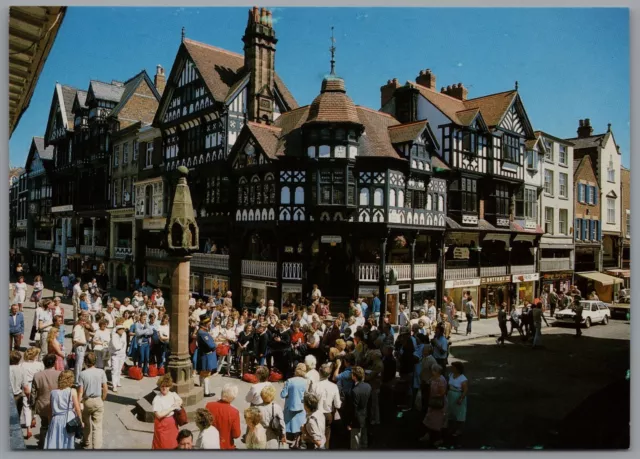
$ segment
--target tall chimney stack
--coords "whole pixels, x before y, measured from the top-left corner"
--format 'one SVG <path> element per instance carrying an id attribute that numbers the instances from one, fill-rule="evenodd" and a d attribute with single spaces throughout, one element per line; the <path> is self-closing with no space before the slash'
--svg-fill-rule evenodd
<path id="1" fill-rule="evenodd" d="M 593 129 L 590 123 L 590 120 L 591 119 L 587 118 L 583 120 L 579 120 L 579 128 L 578 126 L 577 133 L 579 138 L 583 138 L 592 136 L 593 132 Z"/>
<path id="2" fill-rule="evenodd" d="M 162 95 L 164 91 L 166 84 L 166 79 L 164 71 L 164 69 L 161 65 L 157 65 L 156 69 L 156 73 L 154 79 L 154 85 L 159 93 Z"/>
<path id="3" fill-rule="evenodd" d="M 463 101 L 467 99 L 468 95 L 468 91 L 462 83 L 457 83 L 446 87 L 446 89 L 443 87 L 440 92 Z"/>
<path id="4" fill-rule="evenodd" d="M 432 73 L 430 69 L 420 71 L 418 76 L 415 81 L 418 84 L 427 88 L 431 89 L 435 91 L 436 89 L 436 77 L 434 73 Z"/>
<path id="5" fill-rule="evenodd" d="M 395 78 L 391 80 L 388 80 L 387 84 L 380 88 L 381 94 L 381 107 L 384 107 L 393 97 L 396 89 L 400 87 L 399 81 Z"/>
<path id="6" fill-rule="evenodd" d="M 249 12 L 245 34 L 242 39 L 244 43 L 244 69 L 250 73 L 250 78 L 247 105 L 247 117 L 251 121 L 269 124 L 273 123 L 273 104 L 275 64 L 275 50 L 277 41 L 273 27 L 272 13 L 267 9 L 254 6 Z"/>

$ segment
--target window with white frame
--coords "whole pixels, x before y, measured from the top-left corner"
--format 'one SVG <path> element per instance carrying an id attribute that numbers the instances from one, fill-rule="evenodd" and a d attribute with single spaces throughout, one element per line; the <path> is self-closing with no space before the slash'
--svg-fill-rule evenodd
<path id="1" fill-rule="evenodd" d="M 554 214 L 554 208 L 552 207 L 545 207 L 545 233 L 550 234 L 554 234 L 553 220 Z"/>
<path id="2" fill-rule="evenodd" d="M 122 145 L 123 157 L 122 163 L 123 165 L 128 164 L 129 148 L 129 144 L 126 142 Z"/>
<path id="3" fill-rule="evenodd" d="M 553 162 L 553 143 L 547 140 L 544 141 L 546 151 L 545 154 L 545 161 L 552 162 Z"/>
<path id="4" fill-rule="evenodd" d="M 544 190 L 546 194 L 553 195 L 553 173 L 550 169 L 545 169 L 544 176 Z"/>
<path id="5" fill-rule="evenodd" d="M 559 209 L 559 233 L 563 235 L 567 235 L 568 220 L 567 222 L 568 216 L 568 210 L 566 209 Z"/>
<path id="6" fill-rule="evenodd" d="M 615 224 L 616 215 L 615 208 L 616 204 L 616 200 L 613 198 L 607 198 L 607 223 L 611 224 Z"/>
<path id="7" fill-rule="evenodd" d="M 567 198 L 568 196 L 568 175 L 565 173 L 559 173 L 559 195 L 562 197 Z"/>
<path id="8" fill-rule="evenodd" d="M 537 191 L 534 189 L 525 189 L 524 192 L 525 193 L 524 200 L 524 214 L 525 218 L 535 220 L 537 221 Z"/>
<path id="9" fill-rule="evenodd" d="M 596 203 L 596 187 L 594 186 L 588 186 L 588 204 L 590 204 L 592 205 Z"/>
<path id="10" fill-rule="evenodd" d="M 526 165 L 527 169 L 533 170 L 537 169 L 536 160 L 537 154 L 535 151 L 529 150 L 526 154 Z"/>
<path id="11" fill-rule="evenodd" d="M 615 171 L 614 167 L 613 160 L 610 158 L 608 166 L 608 171 L 607 169 L 608 175 L 608 181 L 611 182 L 615 182 Z"/>
<path id="12" fill-rule="evenodd" d="M 362 206 L 369 206 L 369 189 L 367 188 L 363 188 L 360 190 L 359 199 L 359 205 Z"/>
<path id="13" fill-rule="evenodd" d="M 145 161 L 145 168 L 147 168 L 152 167 L 153 153 L 154 147 L 153 142 L 147 142 L 146 146 Z"/>
<path id="14" fill-rule="evenodd" d="M 568 162 L 567 155 L 567 147 L 564 145 L 559 145 L 559 164 L 567 166 L 567 160 Z"/>

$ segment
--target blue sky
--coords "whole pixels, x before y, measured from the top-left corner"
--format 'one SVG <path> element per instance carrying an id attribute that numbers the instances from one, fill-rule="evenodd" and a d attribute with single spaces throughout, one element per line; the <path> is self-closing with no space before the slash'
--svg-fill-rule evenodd
<path id="1" fill-rule="evenodd" d="M 511 89 L 516 80 L 531 122 L 535 128 L 563 138 L 575 136 L 579 118 L 590 118 L 596 133 L 604 132 L 609 121 L 623 153 L 623 164 L 629 167 L 630 145 L 629 55 L 629 17 L 627 9 L 564 8 L 560 9 L 371 8 L 272 8 L 277 36 L 276 68 L 301 106 L 310 103 L 319 91 L 322 78 L 329 70 L 330 27 L 335 26 L 337 73 L 345 79 L 348 93 L 357 104 L 379 109 L 379 87 L 392 78 L 414 81 L 420 69 L 430 68 L 436 75 L 438 87 L 461 82 L 468 88 L 470 98 Z M 145 68 L 152 78 L 157 64 L 163 65 L 168 75 L 180 42 L 181 26 L 186 27 L 186 37 L 240 53 L 248 8 L 219 8 L 70 7 L 40 78 L 30 106 L 10 140 L 10 161 L 12 166 L 24 166 L 32 136 L 44 135 L 55 81 L 86 90 L 90 79 L 123 81 Z"/>

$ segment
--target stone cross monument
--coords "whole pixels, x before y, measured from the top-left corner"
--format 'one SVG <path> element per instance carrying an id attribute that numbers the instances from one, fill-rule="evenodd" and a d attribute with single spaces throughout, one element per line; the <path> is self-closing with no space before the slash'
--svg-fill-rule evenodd
<path id="1" fill-rule="evenodd" d="M 187 413 L 191 419 L 198 403 L 203 399 L 203 388 L 194 386 L 192 376 L 192 364 L 189 352 L 189 306 L 188 302 L 191 253 L 195 252 L 198 248 L 199 231 L 194 214 L 193 206 L 187 181 L 188 169 L 182 166 L 177 169 L 180 174 L 176 187 L 170 214 L 167 219 L 166 232 L 166 249 L 169 255 L 168 260 L 172 263 L 171 272 L 170 343 L 171 354 L 168 360 L 167 368 L 174 382 L 174 390 L 182 399 Z M 153 412 L 151 404 L 156 392 L 152 392 L 138 401 L 138 418 L 147 422 L 153 422 Z"/>

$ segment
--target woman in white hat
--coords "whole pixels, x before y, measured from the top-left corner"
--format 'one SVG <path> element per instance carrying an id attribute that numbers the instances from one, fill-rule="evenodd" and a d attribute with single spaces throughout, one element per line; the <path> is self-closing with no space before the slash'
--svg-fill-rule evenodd
<path id="1" fill-rule="evenodd" d="M 125 331 L 125 327 L 121 324 L 116 326 L 109 342 L 109 351 L 111 355 L 112 391 L 117 394 L 118 390 L 118 387 L 121 387 L 120 380 L 122 368 L 126 358 L 127 342 L 127 337 Z"/>

